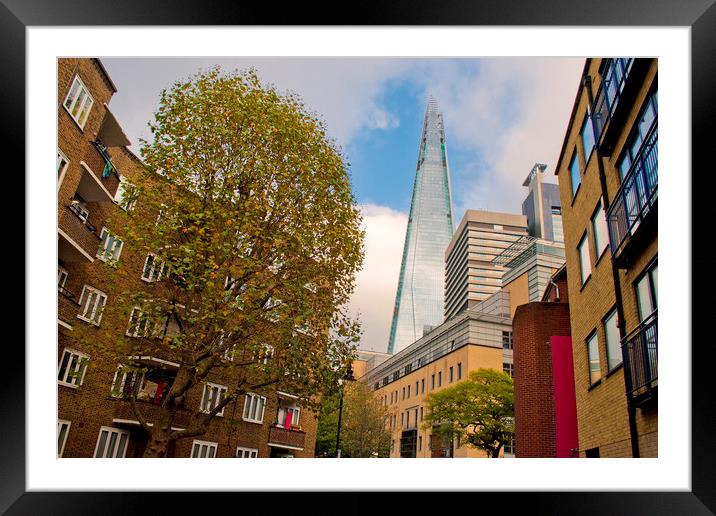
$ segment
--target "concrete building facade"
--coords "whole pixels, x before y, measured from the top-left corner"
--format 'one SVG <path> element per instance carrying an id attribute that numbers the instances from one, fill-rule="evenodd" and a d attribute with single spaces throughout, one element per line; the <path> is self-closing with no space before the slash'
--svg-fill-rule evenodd
<path id="1" fill-rule="evenodd" d="M 536 163 L 522 184 L 529 190 L 522 206 L 522 212 L 527 218 L 527 226 L 529 235 L 533 237 L 552 241 L 563 242 L 563 232 L 561 212 L 561 203 L 559 189 L 557 184 L 543 182 L 546 165 Z"/>
<path id="2" fill-rule="evenodd" d="M 444 314 L 446 320 L 472 307 L 499 291 L 503 284 L 502 279 L 505 270 L 503 266 L 494 264 L 493 260 L 518 239 L 527 234 L 527 218 L 523 215 L 471 210 L 467 210 L 445 252 L 445 299 Z"/>
<path id="3" fill-rule="evenodd" d="M 123 219 L 132 207 L 123 196 L 123 185 L 144 171 L 144 164 L 126 147 L 130 144 L 108 106 L 116 88 L 99 59 L 58 59 L 58 152 L 57 157 L 58 191 L 58 457 L 141 457 L 147 445 L 147 433 L 140 424 L 126 395 L 126 386 L 140 382 L 136 402 L 147 422 L 152 422 L 179 366 L 158 340 L 131 336 L 131 317 L 107 310 L 122 290 L 150 291 L 151 285 L 144 277 L 147 270 L 147 256 L 123 244 L 122 237 Z M 226 406 L 222 416 L 214 418 L 204 435 L 178 441 L 169 450 L 167 457 L 234 457 L 247 458 L 277 456 L 313 457 L 317 422 L 315 414 L 303 407 L 296 395 L 271 388 L 238 399 Z M 133 356 L 133 360 L 147 368 L 140 380 L 124 373 L 113 354 L 101 352 L 101 341 L 91 348 L 77 335 L 99 335 L 100 328 L 110 330 L 140 348 L 145 344 L 158 352 Z M 229 381 L 218 373 L 209 377 L 204 389 L 191 390 L 173 422 L 177 429 L 186 426 L 189 417 L 205 402 L 204 396 Z M 120 260 L 121 269 L 112 265 Z"/>
<path id="4" fill-rule="evenodd" d="M 654 457 L 658 455 L 658 339 L 657 335 L 658 261 L 657 209 L 658 201 L 658 65 L 656 59 L 611 58 L 586 60 L 556 170 L 561 193 L 569 290 L 580 456 L 593 457 Z"/>

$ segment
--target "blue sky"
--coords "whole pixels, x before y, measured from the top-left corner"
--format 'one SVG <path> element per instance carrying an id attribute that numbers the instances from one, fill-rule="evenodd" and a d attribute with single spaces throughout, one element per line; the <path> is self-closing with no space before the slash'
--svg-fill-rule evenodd
<path id="1" fill-rule="evenodd" d="M 362 349 L 386 350 L 417 157 L 419 135 L 428 94 L 435 95 L 444 117 L 452 186 L 454 219 L 457 225 L 467 208 L 519 213 L 526 192 L 521 184 L 535 162 L 548 164 L 547 179 L 556 182 L 553 173 L 585 60 L 581 58 L 482 58 L 478 59 L 334 58 L 241 58 L 101 58 L 118 89 L 110 104 L 138 154 L 138 138 L 148 138 L 147 122 L 151 119 L 162 89 L 200 70 L 217 64 L 228 70 L 253 66 L 261 77 L 281 91 L 289 90 L 302 97 L 307 107 L 325 120 L 329 136 L 335 139 L 348 157 L 354 193 L 363 213 L 366 230 L 366 256 L 363 270 L 359 273 L 351 307 L 363 322 Z"/>

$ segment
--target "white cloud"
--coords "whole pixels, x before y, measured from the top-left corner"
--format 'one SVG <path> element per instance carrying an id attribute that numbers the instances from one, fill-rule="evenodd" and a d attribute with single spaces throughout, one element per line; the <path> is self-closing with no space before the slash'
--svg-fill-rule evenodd
<path id="1" fill-rule="evenodd" d="M 349 304 L 349 310 L 355 314 L 359 312 L 364 332 L 359 347 L 363 349 L 385 352 L 387 349 L 403 248 L 408 215 L 386 207 L 374 205 L 360 205 L 366 232 L 365 241 L 365 256 L 363 268 L 358 274 L 356 280 L 356 289 Z"/>

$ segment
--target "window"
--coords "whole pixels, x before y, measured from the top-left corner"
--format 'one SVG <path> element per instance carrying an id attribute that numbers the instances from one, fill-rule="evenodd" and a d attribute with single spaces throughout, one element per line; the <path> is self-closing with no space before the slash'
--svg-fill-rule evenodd
<path id="1" fill-rule="evenodd" d="M 58 187 L 57 185 L 58 192 L 62 183 L 69 161 L 62 151 L 58 147 L 57 152 L 57 161 L 56 163 Z"/>
<path id="2" fill-rule="evenodd" d="M 510 331 L 504 331 L 503 329 L 502 334 L 502 339 L 503 349 L 508 350 L 509 350 L 513 349 L 512 336 L 512 332 Z"/>
<path id="3" fill-rule="evenodd" d="M 211 412 L 223 399 L 227 391 L 227 387 L 220 385 L 207 382 L 204 385 L 202 398 L 200 406 L 200 411 L 207 413 Z M 223 416 L 224 408 L 215 415 L 219 416 Z"/>
<path id="4" fill-rule="evenodd" d="M 418 439 L 418 451 L 422 451 L 422 436 L 419 436 Z"/>
<path id="5" fill-rule="evenodd" d="M 455 369 L 451 366 L 449 369 L 449 383 L 452 383 L 453 381 L 453 369 Z"/>
<path id="6" fill-rule="evenodd" d="M 126 211 L 130 211 L 136 206 L 136 192 L 135 192 L 132 184 L 122 177 L 114 199 L 119 206 Z"/>
<path id="7" fill-rule="evenodd" d="M 637 282 L 635 286 L 640 322 L 645 320 L 658 308 L 658 267 L 656 263 L 650 268 L 649 268 Z"/>
<path id="8" fill-rule="evenodd" d="M 644 142 L 649 135 L 652 126 L 656 120 L 658 115 L 657 102 L 657 91 L 648 100 L 639 118 L 639 121 L 634 132 L 630 137 L 625 146 L 626 151 L 617 163 L 617 167 L 622 181 L 631 168 L 633 161 L 638 155 Z"/>
<path id="9" fill-rule="evenodd" d="M 601 198 L 591 219 L 592 226 L 594 234 L 596 254 L 599 258 L 609 245 L 608 231 L 606 217 L 603 208 Z"/>
<path id="10" fill-rule="evenodd" d="M 409 384 L 407 387 L 407 398 L 410 398 L 411 388 L 411 387 Z"/>
<path id="11" fill-rule="evenodd" d="M 569 167 L 571 181 L 572 197 L 574 198 L 578 190 L 581 183 L 581 179 L 577 155 L 576 151 L 575 151 L 570 162 Z"/>
<path id="12" fill-rule="evenodd" d="M 581 127 L 580 133 L 582 140 L 584 160 L 586 164 L 587 163 L 593 150 L 595 146 L 595 140 L 593 131 L 593 127 L 591 123 L 591 119 L 588 112 Z"/>
<path id="13" fill-rule="evenodd" d="M 246 395 L 243 412 L 243 420 L 246 421 L 258 423 L 262 423 L 264 415 L 264 410 L 266 401 L 266 397 L 251 393 L 250 393 Z"/>
<path id="14" fill-rule="evenodd" d="M 438 387 L 441 387 L 442 381 L 442 371 L 438 372 Z"/>
<path id="15" fill-rule="evenodd" d="M 599 447 L 588 449 L 585 452 L 586 458 L 600 458 L 600 454 Z"/>
<path id="16" fill-rule="evenodd" d="M 161 280 L 161 278 L 167 275 L 169 271 L 169 268 L 163 260 L 159 260 L 155 254 L 149 253 L 145 261 L 141 278 L 145 281 L 149 282 L 153 282 Z"/>
<path id="17" fill-rule="evenodd" d="M 404 401 L 405 397 L 405 387 L 402 387 L 402 398 Z"/>
<path id="18" fill-rule="evenodd" d="M 107 298 L 106 294 L 94 288 L 87 285 L 84 285 L 80 299 L 80 312 L 77 317 L 85 321 L 99 326 L 101 320 L 102 314 Z"/>
<path id="19" fill-rule="evenodd" d="M 101 232 L 99 248 L 96 255 L 99 259 L 103 261 L 116 262 L 119 258 L 122 250 L 123 242 L 115 235 L 110 232 L 107 228 L 103 228 Z"/>
<path id="20" fill-rule="evenodd" d="M 68 274 L 66 270 L 62 267 L 58 265 L 57 282 L 58 290 L 64 290 Z"/>
<path id="21" fill-rule="evenodd" d="M 420 410 L 420 421 L 423 421 L 423 408 L 421 405 Z"/>
<path id="22" fill-rule="evenodd" d="M 508 374 L 512 377 L 514 377 L 514 364 L 510 363 L 503 363 L 503 372 L 507 373 Z"/>
<path id="23" fill-rule="evenodd" d="M 132 310 L 127 330 L 126 330 L 125 335 L 132 337 L 148 337 L 157 333 L 153 332 L 151 327 L 152 325 L 148 314 L 144 312 L 138 307 L 134 306 Z"/>
<path id="24" fill-rule="evenodd" d="M 268 344 L 263 344 L 261 349 L 258 355 L 257 362 L 265 365 L 269 363 L 269 360 L 273 357 L 274 349 L 272 345 Z"/>
<path id="25" fill-rule="evenodd" d="M 57 457 L 62 457 L 67 437 L 71 423 L 70 421 L 63 420 L 59 420 L 57 428 Z"/>
<path id="26" fill-rule="evenodd" d="M 76 214 L 79 219 L 84 223 L 86 223 L 89 215 L 89 211 L 86 206 L 86 203 L 80 198 L 74 198 L 71 202 L 69 208 L 72 212 Z"/>
<path id="27" fill-rule="evenodd" d="M 67 96 L 63 104 L 65 108 L 78 125 L 83 128 L 88 117 L 90 111 L 93 104 L 93 100 L 88 91 L 78 76 L 75 76 Z"/>
<path id="28" fill-rule="evenodd" d="M 458 363 L 458 380 L 460 380 L 462 376 L 462 364 L 460 363 Z"/>
<path id="29" fill-rule="evenodd" d="M 214 442 L 210 442 L 197 440 L 194 440 L 193 443 L 191 455 L 191 458 L 214 458 L 216 455 L 218 443 Z"/>
<path id="30" fill-rule="evenodd" d="M 76 388 L 82 385 L 86 371 L 86 368 L 89 358 L 88 356 L 79 352 L 65 348 L 62 355 L 58 371 L 58 384 Z"/>
<path id="31" fill-rule="evenodd" d="M 587 339 L 587 348 L 589 364 L 589 368 L 590 384 L 595 384 L 601 377 L 600 363 L 597 334 L 594 331 Z"/>
<path id="32" fill-rule="evenodd" d="M 277 426 L 280 426 L 284 428 L 291 428 L 291 426 L 298 426 L 300 418 L 300 408 L 296 406 L 289 407 L 279 407 L 277 418 Z"/>
<path id="33" fill-rule="evenodd" d="M 583 286 L 587 280 L 591 274 L 591 265 L 589 249 L 587 235 L 585 234 L 580 242 L 578 246 L 578 250 L 580 262 L 581 281 Z"/>
<path id="34" fill-rule="evenodd" d="M 415 395 L 417 396 L 419 393 L 419 383 L 420 382 L 416 381 L 415 388 Z"/>
<path id="35" fill-rule="evenodd" d="M 424 393 L 425 380 L 423 378 L 421 381 L 421 394 Z"/>
<path id="36" fill-rule="evenodd" d="M 112 427 L 101 427 L 94 455 L 95 458 L 121 458 L 125 457 L 126 449 L 129 439 L 130 432 Z"/>
<path id="37" fill-rule="evenodd" d="M 435 374 L 433 374 L 432 377 L 432 382 L 431 389 L 435 389 Z"/>
<path id="38" fill-rule="evenodd" d="M 141 386 L 144 376 L 142 371 L 120 364 L 115 373 L 111 389 L 111 396 L 118 398 L 126 398 L 130 397 L 134 389 Z"/>
<path id="39" fill-rule="evenodd" d="M 258 454 L 258 450 L 256 449 L 249 448 L 237 447 L 236 458 L 257 458 Z"/>
<path id="40" fill-rule="evenodd" d="M 553 240 L 556 242 L 564 242 L 564 236 L 562 219 L 561 208 L 560 206 L 552 206 L 551 213 L 552 218 L 553 236 Z"/>
<path id="41" fill-rule="evenodd" d="M 405 426 L 404 423 L 404 419 L 405 413 L 401 412 L 401 427 Z"/>
<path id="42" fill-rule="evenodd" d="M 622 356 L 621 352 L 618 325 L 617 310 L 613 309 L 603 322 L 605 334 L 608 366 L 608 369 L 611 370 L 622 363 Z"/>

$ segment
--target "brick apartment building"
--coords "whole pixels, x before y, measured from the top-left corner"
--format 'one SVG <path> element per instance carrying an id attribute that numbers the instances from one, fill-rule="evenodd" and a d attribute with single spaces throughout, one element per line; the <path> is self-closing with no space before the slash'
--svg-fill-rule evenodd
<path id="1" fill-rule="evenodd" d="M 586 60 L 556 171 L 560 186 L 569 290 L 580 456 L 593 457 L 656 457 L 658 437 L 658 351 L 657 324 L 658 246 L 657 223 L 658 187 L 658 59 L 595 58 Z"/>
<path id="2" fill-rule="evenodd" d="M 523 304 L 517 307 L 513 320 L 513 357 L 515 366 L 515 457 L 575 457 L 578 447 L 577 425 L 568 291 L 566 267 L 562 266 L 553 276 L 541 300 Z"/>
<path id="3" fill-rule="evenodd" d="M 126 289 L 152 291 L 165 271 L 146 254 L 125 246 L 122 240 L 123 216 L 134 207 L 125 198 L 123 185 L 142 172 L 144 164 L 126 147 L 130 144 L 108 106 L 116 88 L 99 59 L 59 59 L 58 64 L 58 448 L 57 457 L 141 457 L 147 445 L 147 433 L 140 424 L 126 395 L 127 387 L 138 381 L 137 405 L 147 422 L 152 422 L 179 366 L 155 338 L 130 336 L 137 324 L 130 314 L 121 314 L 108 310 L 118 292 Z M 271 387 L 240 398 L 224 407 L 223 415 L 213 418 L 205 435 L 180 440 L 168 449 L 167 457 L 313 457 L 317 423 L 315 414 L 301 405 L 297 396 Z M 79 335 L 99 334 L 100 326 L 127 338 L 127 342 L 157 350 L 150 354 L 134 355 L 132 361 L 147 368 L 140 379 L 123 369 L 112 353 L 102 353 L 98 345 L 89 349 Z M 193 414 L 207 408 L 218 399 L 230 380 L 217 372 L 203 384 L 190 390 L 174 421 L 174 429 L 183 429 Z M 168 318 L 164 328 L 165 336 L 176 327 L 176 322 Z M 121 268 L 110 265 L 121 258 Z"/>

